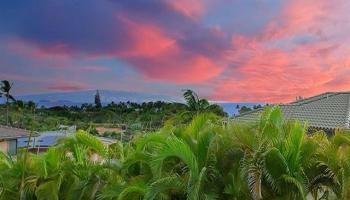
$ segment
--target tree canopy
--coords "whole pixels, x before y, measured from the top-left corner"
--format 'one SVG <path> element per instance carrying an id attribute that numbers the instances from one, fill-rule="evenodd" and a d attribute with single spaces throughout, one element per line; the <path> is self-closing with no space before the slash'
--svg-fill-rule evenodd
<path id="1" fill-rule="evenodd" d="M 23 150 L 14 159 L 0 152 L 0 199 L 92 199 L 101 200 L 124 199 L 134 200 L 139 199 L 188 199 L 192 200 L 219 199 L 227 200 L 262 199 L 283 199 L 287 200 L 306 199 L 349 199 L 350 195 L 350 141 L 349 132 L 338 130 L 333 137 L 329 138 L 321 131 L 306 135 L 306 126 L 296 121 L 284 121 L 280 108 L 274 108 L 266 108 L 259 122 L 251 124 L 232 122 L 226 125 L 221 124 L 221 118 L 211 113 L 204 113 L 196 116 L 189 124 L 181 125 L 168 124 L 158 131 L 140 135 L 129 142 L 118 142 L 107 147 L 89 133 L 81 131 L 60 141 L 58 145 L 51 148 L 44 154 L 33 154 Z"/>

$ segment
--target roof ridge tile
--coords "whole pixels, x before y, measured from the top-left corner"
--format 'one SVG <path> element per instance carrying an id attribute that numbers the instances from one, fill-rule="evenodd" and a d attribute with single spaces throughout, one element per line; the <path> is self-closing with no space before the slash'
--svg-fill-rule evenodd
<path id="1" fill-rule="evenodd" d="M 284 115 L 287 119 L 297 119 L 304 123 L 308 120 L 310 127 L 339 128 L 343 128 L 350 129 L 350 92 L 327 92 L 317 96 L 311 97 L 306 100 L 297 103 L 281 104 L 279 105 L 281 108 Z M 262 109 L 258 109 L 245 113 L 240 114 L 234 117 L 235 119 L 245 121 L 250 121 L 255 118 L 257 113 L 261 113 Z"/>

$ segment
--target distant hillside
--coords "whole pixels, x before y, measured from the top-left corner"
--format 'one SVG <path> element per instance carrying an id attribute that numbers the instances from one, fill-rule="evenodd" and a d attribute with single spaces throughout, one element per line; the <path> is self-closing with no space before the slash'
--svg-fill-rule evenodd
<path id="1" fill-rule="evenodd" d="M 38 94 L 19 96 L 16 98 L 26 101 L 32 101 L 37 102 L 39 106 L 43 106 L 47 107 L 67 105 L 67 106 L 76 105 L 80 105 L 84 103 L 94 103 L 94 96 L 97 91 L 91 90 L 88 91 L 69 92 L 59 93 L 50 93 Z M 181 101 L 181 98 L 176 98 L 168 96 L 162 95 L 158 95 L 142 93 L 121 91 L 101 90 L 100 91 L 101 102 L 105 104 L 112 102 L 124 102 L 128 101 L 135 102 L 161 101 L 170 102 Z"/>
<path id="2" fill-rule="evenodd" d="M 88 91 L 67 92 L 57 93 L 48 93 L 28 95 L 18 96 L 17 95 L 16 99 L 27 101 L 33 101 L 38 104 L 39 107 L 44 106 L 44 107 L 63 106 L 63 105 L 70 106 L 79 106 L 84 103 L 94 103 L 95 90 L 90 90 Z M 127 101 L 140 103 L 143 102 L 155 101 L 176 102 L 182 102 L 184 101 L 182 97 L 177 97 L 162 95 L 144 93 L 134 92 L 119 91 L 107 90 L 99 90 L 101 98 L 101 102 L 105 105 L 113 101 L 116 103 L 121 102 L 127 102 Z M 213 102 L 223 107 L 224 111 L 226 112 L 231 116 L 238 113 L 238 109 L 236 109 L 236 106 L 242 107 L 243 106 L 252 107 L 258 103 L 239 103 L 231 102 L 219 103 Z M 4 98 L 0 98 L 0 103 L 4 101 Z"/>

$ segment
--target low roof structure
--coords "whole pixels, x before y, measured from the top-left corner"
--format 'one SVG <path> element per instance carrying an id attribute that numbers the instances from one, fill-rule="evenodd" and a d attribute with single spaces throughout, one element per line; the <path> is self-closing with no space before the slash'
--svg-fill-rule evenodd
<path id="1" fill-rule="evenodd" d="M 102 134 L 106 132 L 115 132 L 119 133 L 123 131 L 123 130 L 122 128 L 114 127 L 96 127 L 96 131 L 100 134 Z"/>
<path id="2" fill-rule="evenodd" d="M 55 145 L 58 139 L 63 137 L 65 136 L 63 133 L 59 132 L 52 131 L 48 131 L 43 133 L 35 137 L 32 137 L 30 142 L 28 143 L 29 138 L 27 137 L 20 138 L 18 141 L 18 146 L 19 148 L 23 147 L 27 147 L 29 143 L 29 146 L 30 148 L 41 147 L 41 148 Z"/>
<path id="3" fill-rule="evenodd" d="M 5 126 L 0 125 L 0 139 L 14 139 L 18 138 L 27 137 L 30 135 L 30 132 L 24 129 L 15 128 L 11 127 Z"/>
<path id="4" fill-rule="evenodd" d="M 75 128 L 74 131 L 70 132 L 62 131 L 64 130 L 53 131 L 49 131 L 43 132 L 36 136 L 31 138 L 30 142 L 28 143 L 29 138 L 27 136 L 19 138 L 18 141 L 18 147 L 21 148 L 27 147 L 29 144 L 29 148 L 47 148 L 56 145 L 59 139 L 65 137 L 74 135 L 75 131 Z M 104 144 L 108 146 L 117 142 L 117 140 L 111 138 L 101 137 L 95 137 L 99 140 Z"/>
<path id="5" fill-rule="evenodd" d="M 334 129 L 339 128 L 350 129 L 350 92 L 328 92 L 319 95 L 304 99 L 298 100 L 294 102 L 287 104 L 280 104 L 281 109 L 286 119 L 294 120 L 298 120 L 304 123 L 306 122 L 311 127 L 326 129 Z M 234 117 L 234 120 L 246 122 L 251 122 L 257 120 L 260 115 L 263 111 L 263 109 L 259 109 L 241 114 Z"/>
<path id="6" fill-rule="evenodd" d="M 55 145 L 59 139 L 68 136 L 66 135 L 71 135 L 75 133 L 76 129 L 76 127 L 74 126 L 62 128 L 62 126 L 60 126 L 60 130 L 52 131 L 48 131 L 42 132 L 34 137 L 32 137 L 30 142 L 28 143 L 29 138 L 27 137 L 20 138 L 18 141 L 18 146 L 19 148 L 23 147 L 27 147 L 29 143 L 29 148 L 34 148 L 41 147 L 39 148 L 49 147 Z"/>

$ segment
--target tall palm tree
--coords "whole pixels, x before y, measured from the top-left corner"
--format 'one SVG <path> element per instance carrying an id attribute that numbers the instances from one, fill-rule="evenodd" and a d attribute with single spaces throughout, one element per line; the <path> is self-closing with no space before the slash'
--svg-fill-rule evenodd
<path id="1" fill-rule="evenodd" d="M 0 90 L 3 96 L 5 96 L 6 100 L 6 123 L 8 126 L 9 120 L 9 102 L 10 100 L 15 101 L 15 99 L 10 93 L 11 89 L 13 85 L 13 83 L 11 83 L 7 80 L 3 80 L 2 79 L 1 84 Z"/>
<path id="2" fill-rule="evenodd" d="M 185 89 L 183 95 L 186 101 L 186 103 L 188 110 L 196 113 L 197 114 L 201 112 L 206 110 L 210 106 L 209 102 L 205 99 L 200 99 L 197 94 L 197 93 L 191 90 L 187 89 L 186 91 Z"/>
<path id="3" fill-rule="evenodd" d="M 196 92 L 193 91 L 189 89 L 185 90 L 184 91 L 183 96 L 186 101 L 186 103 L 187 111 L 183 114 L 189 114 L 191 119 L 195 116 L 201 113 L 209 112 L 214 113 L 220 116 L 226 117 L 227 115 L 219 105 L 215 104 L 211 104 L 205 99 L 200 99 Z"/>

